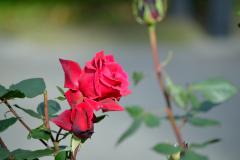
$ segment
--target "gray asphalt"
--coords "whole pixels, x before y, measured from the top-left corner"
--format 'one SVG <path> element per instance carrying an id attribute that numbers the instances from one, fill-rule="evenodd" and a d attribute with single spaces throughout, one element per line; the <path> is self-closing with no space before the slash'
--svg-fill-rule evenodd
<path id="1" fill-rule="evenodd" d="M 0 84 L 7 87 L 24 79 L 39 77 L 44 78 L 47 87 L 49 100 L 61 95 L 55 86 L 63 87 L 64 83 L 64 74 L 58 59 L 60 58 L 77 61 L 83 68 L 86 61 L 91 60 L 95 53 L 104 49 L 106 55 L 113 54 L 116 62 L 120 63 L 129 76 L 130 88 L 133 93 L 121 99 L 119 103 L 123 106 L 134 105 L 139 105 L 143 107 L 148 111 L 154 110 L 160 108 L 165 108 L 165 103 L 155 78 L 148 78 L 141 81 L 138 86 L 133 86 L 132 73 L 136 70 L 140 70 L 147 74 L 154 72 L 152 61 L 151 52 L 146 28 L 142 27 L 132 34 L 130 34 L 132 30 L 122 30 L 118 31 L 109 27 L 104 29 L 98 28 L 79 27 L 71 29 L 61 29 L 48 34 L 35 33 L 30 33 L 26 30 L 26 36 L 23 32 L 20 36 L 9 36 L 3 33 L 0 37 Z M 228 37 L 213 38 L 206 35 L 198 37 L 198 34 L 191 40 L 184 42 L 173 42 L 169 41 L 165 42 L 158 36 L 160 40 L 158 44 L 160 60 L 164 60 L 167 56 L 168 51 L 172 50 L 174 54 L 171 62 L 167 65 L 166 70 L 172 79 L 176 84 L 184 86 L 211 77 L 224 77 L 230 80 L 235 86 L 240 87 L 240 76 L 239 72 L 240 64 L 240 56 L 239 33 L 233 34 Z M 108 112 L 109 116 L 100 123 L 95 125 L 95 132 L 90 140 L 86 142 L 80 152 L 78 152 L 78 159 L 87 160 L 103 159 L 108 160 L 136 159 L 140 160 L 153 159 L 167 159 L 162 155 L 157 154 L 150 150 L 155 145 L 160 142 L 164 143 L 166 138 L 169 137 L 169 143 L 175 144 L 176 140 L 169 122 L 165 121 L 161 121 L 161 127 L 150 129 L 143 125 L 135 135 L 125 141 L 117 147 L 115 145 L 118 139 L 130 125 L 132 121 L 127 112 Z M 194 142 L 199 143 L 215 138 L 221 138 L 222 142 L 211 145 L 203 149 L 196 150 L 198 154 L 206 155 L 212 160 L 239 159 L 240 141 L 240 130 L 239 126 L 240 118 L 240 95 L 239 93 L 230 100 L 222 104 L 205 114 L 200 116 L 217 120 L 221 122 L 221 127 L 215 127 L 197 128 L 187 124 L 182 130 L 183 139 L 190 144 Z M 34 150 L 45 148 L 42 144 L 36 140 L 27 140 L 28 131 L 17 122 L 14 126 L 10 127 L 6 132 L 1 133 L 1 137 L 10 150 L 14 150 L 18 148 Z M 43 101 L 43 97 L 39 96 L 33 99 L 17 99 L 8 102 L 12 105 L 17 104 L 22 107 L 36 110 L 38 104 Z M 41 125 L 41 120 L 35 119 L 16 109 L 20 116 L 32 128 Z M 4 119 L 3 114 L 7 111 L 7 107 L 0 103 L 0 119 Z M 62 107 L 62 111 L 69 108 L 67 101 L 59 102 Z M 174 114 L 180 114 L 184 112 L 174 106 Z M 69 145 L 70 141 L 69 137 L 60 145 Z M 57 127 L 51 122 L 51 128 L 57 130 Z M 47 160 L 53 159 L 53 157 L 41 158 Z M 13 116 L 10 112 L 7 117 Z M 52 145 L 50 139 L 48 144 Z M 201 94 L 198 98 L 202 99 Z"/>

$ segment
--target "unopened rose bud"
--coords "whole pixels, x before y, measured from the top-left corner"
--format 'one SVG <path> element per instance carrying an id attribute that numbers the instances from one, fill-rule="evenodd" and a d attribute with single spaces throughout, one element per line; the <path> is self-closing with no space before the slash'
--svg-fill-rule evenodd
<path id="1" fill-rule="evenodd" d="M 167 0 L 134 0 L 133 3 L 133 13 L 137 21 L 141 24 L 151 25 L 156 24 L 156 23 L 162 21 L 165 16 L 167 9 Z"/>

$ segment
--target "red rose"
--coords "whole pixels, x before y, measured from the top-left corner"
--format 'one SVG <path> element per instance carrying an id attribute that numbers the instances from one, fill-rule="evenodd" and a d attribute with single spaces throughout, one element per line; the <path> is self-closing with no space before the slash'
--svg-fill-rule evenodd
<path id="1" fill-rule="evenodd" d="M 88 104 L 84 102 L 81 103 L 75 106 L 75 108 L 70 110 L 66 110 L 62 113 L 60 114 L 58 118 L 53 118 L 50 120 L 61 128 L 68 131 L 72 131 L 74 135 L 78 137 L 78 138 L 82 138 L 87 139 L 85 138 L 90 138 L 94 132 L 94 128 L 93 123 L 96 123 L 97 121 L 96 117 L 91 106 Z"/>
<path id="2" fill-rule="evenodd" d="M 70 89 L 65 95 L 69 103 L 72 108 L 82 101 L 84 96 L 84 101 L 88 103 L 97 111 L 101 108 L 103 112 L 110 111 L 122 111 L 124 110 L 119 104 L 115 102 L 115 100 L 119 101 L 122 96 L 126 96 L 127 94 L 131 94 L 131 92 L 128 88 L 129 85 L 127 73 L 123 71 L 122 66 L 115 62 L 114 61 L 113 55 L 104 56 L 103 50 L 102 52 L 98 52 L 91 62 L 90 61 L 86 62 L 86 65 L 82 71 L 81 68 L 77 63 L 73 61 L 60 59 L 63 69 L 65 73 L 65 83 L 64 87 Z"/>

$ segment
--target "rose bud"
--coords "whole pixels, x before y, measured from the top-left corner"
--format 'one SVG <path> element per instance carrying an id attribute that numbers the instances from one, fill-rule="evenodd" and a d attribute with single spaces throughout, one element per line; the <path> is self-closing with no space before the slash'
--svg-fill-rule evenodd
<path id="1" fill-rule="evenodd" d="M 84 96 L 84 101 L 88 103 L 97 111 L 102 108 L 103 112 L 110 111 L 122 111 L 124 110 L 115 100 L 119 101 L 122 96 L 126 96 L 127 94 L 131 94 L 131 92 L 128 88 L 129 85 L 127 73 L 123 71 L 122 66 L 115 62 L 113 55 L 104 55 L 103 51 L 97 53 L 95 57 L 90 61 L 86 62 L 86 65 L 82 71 L 81 68 L 77 63 L 73 61 L 60 59 L 63 69 L 65 73 L 65 83 L 64 88 L 70 88 L 70 90 L 65 93 L 65 95 L 71 107 L 72 108 L 82 101 Z"/>
<path id="2" fill-rule="evenodd" d="M 68 131 L 72 131 L 75 136 L 83 139 L 90 138 L 94 132 L 94 128 L 93 123 L 96 123 L 97 121 L 96 117 L 91 106 L 88 104 L 84 102 L 81 103 L 75 106 L 75 108 L 70 110 L 66 110 L 62 113 L 60 114 L 58 118 L 53 118 L 50 120 L 61 128 Z"/>
<path id="3" fill-rule="evenodd" d="M 133 13 L 135 17 L 136 20 L 141 24 L 152 25 L 163 20 L 165 16 L 167 9 L 167 0 L 134 0 L 133 3 Z"/>

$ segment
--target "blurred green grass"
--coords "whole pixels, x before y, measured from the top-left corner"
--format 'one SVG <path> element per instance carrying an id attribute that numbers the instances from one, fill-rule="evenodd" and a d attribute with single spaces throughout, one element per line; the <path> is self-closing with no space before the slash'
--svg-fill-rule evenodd
<path id="1" fill-rule="evenodd" d="M 133 35 L 133 40 L 139 40 L 139 37 L 143 36 L 148 40 L 147 28 L 138 24 L 133 17 L 131 5 L 132 0 L 87 0 L 89 1 L 81 0 L 72 0 L 70 1 L 62 0 L 0 0 L 0 34 L 8 36 L 29 37 L 44 42 L 57 41 L 65 37 L 76 40 L 83 30 L 92 30 L 92 32 L 98 34 L 99 31 L 108 34 L 117 34 L 124 38 Z M 203 29 L 199 23 L 195 21 L 184 19 L 179 19 L 175 17 L 167 15 L 167 18 L 157 26 L 158 28 L 157 33 L 159 41 L 189 42 L 204 35 L 205 33 Z M 239 1 L 237 5 L 240 5 Z"/>

